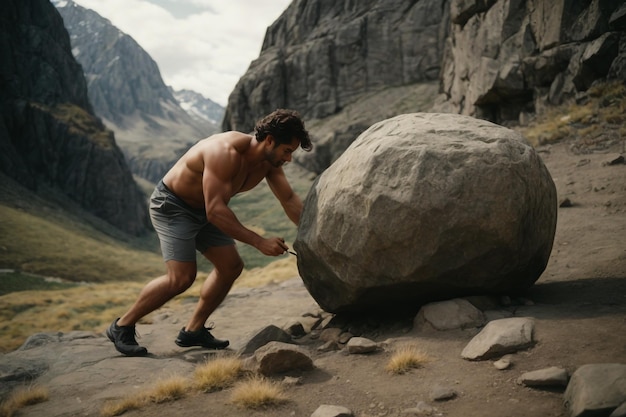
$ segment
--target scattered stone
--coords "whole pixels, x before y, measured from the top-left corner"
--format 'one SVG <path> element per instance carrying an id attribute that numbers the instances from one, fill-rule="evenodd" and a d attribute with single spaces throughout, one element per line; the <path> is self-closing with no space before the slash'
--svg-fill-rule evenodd
<path id="1" fill-rule="evenodd" d="M 473 360 L 484 360 L 530 347 L 534 344 L 534 320 L 527 317 L 525 318 L 511 318 L 496 320 L 488 323 L 480 333 L 473 338 L 463 350 L 461 355 L 464 359 Z"/>
<path id="2" fill-rule="evenodd" d="M 343 332 L 340 336 L 338 342 L 341 344 L 345 344 L 354 336 L 352 333 L 348 332 Z"/>
<path id="3" fill-rule="evenodd" d="M 455 390 L 448 387 L 440 386 L 435 386 L 430 394 L 430 399 L 434 401 L 446 401 L 454 398 L 457 396 L 457 392 Z"/>
<path id="4" fill-rule="evenodd" d="M 403 410 L 402 412 L 403 414 L 422 415 L 431 415 L 438 410 L 425 402 L 420 400 L 416 406 L 416 407 Z"/>
<path id="5" fill-rule="evenodd" d="M 524 373 L 517 379 L 517 383 L 523 385 L 533 387 L 566 386 L 569 378 L 568 372 L 564 369 L 556 367 L 547 368 Z"/>
<path id="6" fill-rule="evenodd" d="M 329 342 L 330 341 L 337 343 L 342 332 L 342 330 L 343 329 L 330 327 L 331 328 L 325 328 L 320 334 L 320 335 L 319 339 L 325 342 Z"/>
<path id="7" fill-rule="evenodd" d="M 282 382 L 283 385 L 288 386 L 292 386 L 301 385 L 302 383 L 302 379 L 301 377 L 297 377 L 285 376 Z"/>
<path id="8" fill-rule="evenodd" d="M 559 203 L 559 207 L 564 208 L 568 208 L 573 206 L 573 204 L 569 198 L 566 198 L 560 201 L 562 202 Z"/>
<path id="9" fill-rule="evenodd" d="M 333 405 L 320 405 L 310 417 L 354 417 L 353 412 L 349 409 L 345 407 Z"/>
<path id="10" fill-rule="evenodd" d="M 273 341 L 260 348 L 255 351 L 254 356 L 258 366 L 258 371 L 265 376 L 275 375 L 274 374 L 296 370 L 309 370 L 313 368 L 313 361 L 304 349 L 295 345 L 287 343 Z"/>
<path id="11" fill-rule="evenodd" d="M 305 332 L 309 333 L 313 330 L 318 328 L 322 321 L 322 317 L 320 316 L 306 315 L 306 316 L 301 317 L 300 322 L 304 328 Z"/>
<path id="12" fill-rule="evenodd" d="M 252 354 L 259 348 L 273 341 L 288 343 L 292 341 L 291 336 L 286 332 L 280 328 L 274 325 L 269 325 L 265 327 L 253 332 L 246 337 L 248 341 L 244 345 L 238 352 L 239 355 L 247 355 Z"/>
<path id="13" fill-rule="evenodd" d="M 296 320 L 297 321 L 293 321 L 285 326 L 284 330 L 293 337 L 301 337 L 307 334 L 307 333 L 303 325 L 300 321 Z"/>
<path id="14" fill-rule="evenodd" d="M 352 337 L 348 342 L 346 346 L 350 354 L 364 354 L 371 353 L 377 351 L 379 347 L 377 343 L 369 339 L 362 337 Z"/>
<path id="15" fill-rule="evenodd" d="M 588 364 L 580 367 L 572 374 L 564 395 L 564 405 L 569 411 L 571 417 L 581 417 L 591 415 L 608 415 L 626 402 L 626 364 L 610 363 L 602 364 Z"/>
<path id="16" fill-rule="evenodd" d="M 622 164 L 626 163 L 623 155 L 616 155 L 618 156 L 613 156 L 610 160 L 603 163 L 604 166 L 609 166 Z"/>
<path id="17" fill-rule="evenodd" d="M 510 355 L 506 355 L 501 358 L 493 363 L 494 367 L 499 370 L 503 370 L 508 369 L 511 365 L 512 364 Z"/>
<path id="18" fill-rule="evenodd" d="M 340 348 L 336 342 L 332 340 L 329 340 L 317 348 L 317 351 L 322 352 L 327 352 L 339 350 Z"/>
<path id="19" fill-rule="evenodd" d="M 439 330 L 444 330 L 461 329 L 473 327 L 482 327 L 485 323 L 485 318 L 484 314 L 466 299 L 459 298 L 440 302 L 435 302 L 424 305 L 419 311 L 414 320 L 414 327 L 419 329 L 432 328 Z"/>

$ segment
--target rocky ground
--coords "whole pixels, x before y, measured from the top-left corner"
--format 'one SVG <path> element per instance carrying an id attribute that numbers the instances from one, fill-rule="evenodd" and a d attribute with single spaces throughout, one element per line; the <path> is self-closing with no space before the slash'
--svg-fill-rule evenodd
<path id="1" fill-rule="evenodd" d="M 573 372 L 582 365 L 600 363 L 626 363 L 626 173 L 626 164 L 614 161 L 623 152 L 622 144 L 591 153 L 573 152 L 572 143 L 563 142 L 538 148 L 556 183 L 560 204 L 557 231 L 551 259 L 545 272 L 533 288 L 521 298 L 501 299 L 495 308 L 504 316 L 534 317 L 536 343 L 531 348 L 520 350 L 510 356 L 511 366 L 503 370 L 496 369 L 492 360 L 467 361 L 460 354 L 480 329 L 429 331 L 413 328 L 413 317 L 386 319 L 379 314 L 347 324 L 351 331 L 379 343 L 381 350 L 367 355 L 348 354 L 346 349 L 323 351 L 317 349 L 324 343 L 315 332 L 296 340 L 313 358 L 314 369 L 296 373 L 301 383 L 284 388 L 289 401 L 280 406 L 257 410 L 244 410 L 230 403 L 231 390 L 192 395 L 174 402 L 148 406 L 123 414 L 128 416 L 181 415 L 248 416 L 310 416 L 322 403 L 349 408 L 356 417 L 424 415 L 500 417 L 569 416 L 562 400 L 565 387 L 533 388 L 519 384 L 517 380 L 523 373 L 555 366 Z M 33 348 L 9 353 L 0 358 L 0 378 L 9 386 L 9 374 L 39 375 L 35 382 L 49 388 L 50 400 L 24 408 L 17 415 L 30 416 L 60 416 L 97 415 L 105 402 L 147 388 L 159 378 L 175 374 L 190 375 L 196 365 L 206 354 L 198 349 L 180 349 L 172 342 L 194 305 L 185 304 L 178 307 L 167 307 L 154 314 L 151 324 L 139 324 L 140 342 L 152 352 L 148 358 L 128 358 L 119 355 L 104 336 L 85 333 L 66 335 L 39 335 L 29 342 Z M 240 349 L 255 330 L 271 324 L 282 326 L 298 319 L 310 323 L 303 315 L 316 315 L 320 311 L 297 277 L 281 284 L 233 291 L 212 318 L 216 325 L 214 335 L 231 340 L 232 352 Z M 432 359 L 423 366 L 402 375 L 391 375 L 385 368 L 394 347 L 405 342 L 416 344 Z M 433 395 L 441 389 L 455 392 L 448 400 L 435 400 Z"/>

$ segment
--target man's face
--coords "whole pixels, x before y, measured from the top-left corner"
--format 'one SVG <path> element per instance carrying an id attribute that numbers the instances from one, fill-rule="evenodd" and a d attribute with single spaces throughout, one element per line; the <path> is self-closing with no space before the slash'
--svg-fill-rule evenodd
<path id="1" fill-rule="evenodd" d="M 293 152 L 295 152 L 299 146 L 300 142 L 297 138 L 294 138 L 290 144 L 282 144 L 278 145 L 275 141 L 273 147 L 269 153 L 267 160 L 275 167 L 279 167 L 283 166 L 286 162 L 291 162 Z"/>

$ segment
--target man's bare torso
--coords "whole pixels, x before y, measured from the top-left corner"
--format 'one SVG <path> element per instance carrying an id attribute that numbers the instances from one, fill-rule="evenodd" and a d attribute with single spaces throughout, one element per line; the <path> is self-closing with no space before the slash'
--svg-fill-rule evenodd
<path id="1" fill-rule="evenodd" d="M 165 175 L 163 181 L 173 193 L 193 207 L 200 208 L 204 207 L 203 175 L 207 169 L 219 171 L 218 174 L 228 173 L 226 180 L 230 188 L 230 197 L 238 193 L 252 189 L 261 182 L 273 167 L 267 162 L 252 164 L 247 161 L 246 154 L 252 147 L 255 140 L 253 136 L 238 132 L 231 131 L 218 134 L 202 140 L 189 149 Z M 219 193 L 223 190 L 215 190 Z"/>

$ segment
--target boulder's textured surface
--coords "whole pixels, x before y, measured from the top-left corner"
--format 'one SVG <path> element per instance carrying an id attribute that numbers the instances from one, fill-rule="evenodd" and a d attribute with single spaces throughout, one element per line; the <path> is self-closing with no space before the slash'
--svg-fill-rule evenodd
<path id="1" fill-rule="evenodd" d="M 551 251 L 556 225 L 557 210 L 556 191 L 551 176 L 537 153 L 518 133 L 488 122 L 461 115 L 415 113 L 402 115 L 375 124 L 360 136 L 337 161 L 316 180 L 308 195 L 294 246 L 298 252 L 298 269 L 310 293 L 323 308 L 330 312 L 355 311 L 376 307 L 400 307 L 464 294 L 515 291 L 527 288 L 537 280 L 545 268 Z"/>

